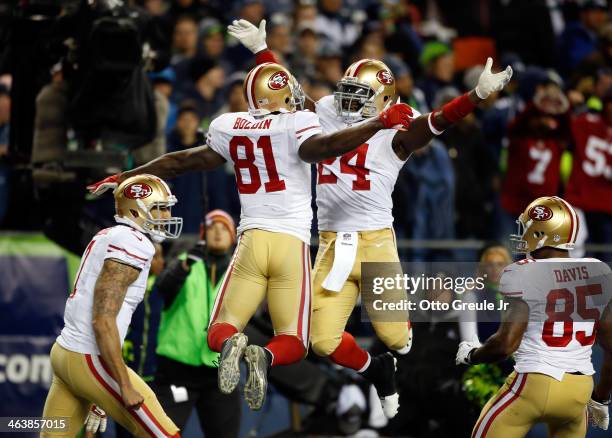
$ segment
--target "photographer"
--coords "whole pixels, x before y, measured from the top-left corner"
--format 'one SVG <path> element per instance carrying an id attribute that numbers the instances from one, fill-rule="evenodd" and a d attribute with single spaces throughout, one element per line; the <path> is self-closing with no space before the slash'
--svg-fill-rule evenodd
<path id="1" fill-rule="evenodd" d="M 155 377 L 154 390 L 165 411 L 182 430 L 185 425 L 193 408 L 197 409 L 200 425 L 206 436 L 223 437 L 237 437 L 240 425 L 240 399 L 237 391 L 229 395 L 222 394 L 217 388 L 217 376 L 218 354 L 209 349 L 206 338 L 206 332 L 216 295 L 230 261 L 232 247 L 236 239 L 234 220 L 223 210 L 214 210 L 206 215 L 199 242 L 191 249 L 174 260 L 160 276 L 157 285 L 164 302 L 158 337 L 157 358 L 157 371 Z"/>

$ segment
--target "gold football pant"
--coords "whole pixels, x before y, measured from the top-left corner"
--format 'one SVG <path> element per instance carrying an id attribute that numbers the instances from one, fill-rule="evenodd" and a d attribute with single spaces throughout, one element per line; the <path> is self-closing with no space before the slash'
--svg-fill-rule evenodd
<path id="1" fill-rule="evenodd" d="M 267 303 L 275 334 L 294 336 L 300 339 L 307 351 L 309 339 L 311 304 L 311 276 L 309 246 L 296 237 L 285 233 L 271 232 L 258 229 L 250 229 L 241 234 L 237 247 L 225 277 L 217 295 L 213 310 L 210 324 L 228 323 L 241 332 L 266 297 Z"/>
<path id="2" fill-rule="evenodd" d="M 61 432 L 42 432 L 41 437 L 75 437 L 81 429 L 89 409 L 92 403 L 98 406 L 117 422 L 137 437 L 167 437 L 178 436 L 178 429 L 172 421 L 165 413 L 152 390 L 135 372 L 128 368 L 129 377 L 133 386 L 144 398 L 144 403 L 137 409 L 127 409 L 122 402 L 118 385 L 99 356 L 72 352 L 55 343 L 51 350 L 51 361 L 53 372 L 52 383 L 45 403 L 43 417 L 69 417 L 68 430 Z"/>
<path id="3" fill-rule="evenodd" d="M 325 291 L 322 284 L 330 271 L 334 262 L 336 233 L 326 231 L 320 232 L 320 243 L 313 272 L 313 307 L 311 340 L 313 349 L 318 355 L 327 356 L 334 352 L 340 343 L 348 319 L 358 299 L 361 288 L 361 264 L 365 262 L 387 262 L 393 265 L 386 265 L 385 272 L 380 275 L 391 276 L 401 272 L 393 229 L 359 232 L 357 253 L 351 273 L 340 292 Z M 389 349 L 397 350 L 407 346 L 409 335 L 407 322 L 408 316 L 406 312 L 389 312 L 384 320 L 371 314 L 369 306 L 367 308 L 372 325 L 378 337 Z M 396 302 L 406 298 L 406 291 L 399 289 L 394 291 L 387 291 L 381 295 L 381 299 Z"/>
<path id="4" fill-rule="evenodd" d="M 593 381 L 592 376 L 565 374 L 561 382 L 547 375 L 535 373 L 519 373 L 513 372 L 495 396 L 490 399 L 483 409 L 472 433 L 472 438 L 523 438 L 536 423 L 547 423 L 550 438 L 584 438 L 587 430 L 587 421 L 586 406 L 593 389 Z"/>

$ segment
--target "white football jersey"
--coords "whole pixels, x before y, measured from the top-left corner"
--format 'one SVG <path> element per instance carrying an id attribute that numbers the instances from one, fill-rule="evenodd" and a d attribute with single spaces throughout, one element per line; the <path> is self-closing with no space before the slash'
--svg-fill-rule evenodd
<path id="1" fill-rule="evenodd" d="M 529 321 L 521 343 L 514 356 L 516 371 L 520 373 L 542 373 L 561 381 L 564 373 L 579 372 L 586 375 L 594 374 L 591 358 L 592 347 L 596 337 L 595 323 L 610 300 L 610 268 L 605 263 L 593 258 L 556 258 L 552 259 L 525 259 L 506 267 L 501 277 L 500 290 L 503 296 L 522 299 L 529 305 Z"/>
<path id="2" fill-rule="evenodd" d="M 208 130 L 207 145 L 233 165 L 241 204 L 241 216 L 238 230 L 239 234 L 249 229 L 258 229 L 291 234 L 309 244 L 312 219 L 311 196 L 311 169 L 309 164 L 300 159 L 298 151 L 302 143 L 311 136 L 321 133 L 319 118 L 316 114 L 309 111 L 299 111 L 292 113 L 285 113 L 269 115 L 263 118 L 256 118 L 245 112 L 224 114 L 213 120 Z"/>
<path id="3" fill-rule="evenodd" d="M 340 157 L 329 159 L 317 164 L 317 184 L 316 188 L 318 228 L 322 231 L 364 231 L 391 228 L 393 224 L 392 207 L 392 193 L 399 173 L 405 161 L 398 158 L 392 147 L 392 140 L 397 132 L 394 128 L 379 131 L 360 147 Z M 325 96 L 318 102 L 316 107 L 324 133 L 328 134 L 344 129 L 349 126 L 337 117 L 334 107 L 334 96 Z"/>
<path id="4" fill-rule="evenodd" d="M 118 225 L 100 231 L 89 243 L 82 257 L 72 292 L 67 300 L 64 316 L 64 327 L 56 340 L 60 345 L 70 351 L 86 354 L 99 354 L 92 323 L 94 291 L 97 280 L 106 259 L 114 259 L 139 269 L 140 273 L 136 281 L 129 286 L 124 301 L 116 318 L 121 344 L 123 344 L 133 313 L 144 297 L 151 261 L 155 253 L 155 249 L 152 243 L 146 235 L 130 227 L 123 225 Z"/>

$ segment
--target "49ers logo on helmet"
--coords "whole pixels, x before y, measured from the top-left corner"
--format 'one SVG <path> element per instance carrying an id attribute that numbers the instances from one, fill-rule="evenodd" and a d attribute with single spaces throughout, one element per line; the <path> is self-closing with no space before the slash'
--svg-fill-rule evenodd
<path id="1" fill-rule="evenodd" d="M 287 86 L 289 81 L 289 77 L 287 73 L 283 71 L 279 71 L 272 75 L 268 81 L 268 87 L 273 90 L 279 90 Z"/>
<path id="2" fill-rule="evenodd" d="M 548 206 L 538 205 L 533 207 L 529 210 L 528 214 L 530 218 L 536 221 L 546 221 L 552 218 L 553 214 L 552 210 Z"/>
<path id="3" fill-rule="evenodd" d="M 131 199 L 140 199 L 145 198 L 151 195 L 153 191 L 151 187 L 147 184 L 143 183 L 135 183 L 131 184 L 124 189 L 124 197 Z"/>
<path id="4" fill-rule="evenodd" d="M 393 84 L 394 80 L 393 76 L 392 76 L 391 72 L 390 72 L 386 70 L 381 70 L 376 74 L 377 79 L 381 84 L 385 85 L 389 85 Z"/>

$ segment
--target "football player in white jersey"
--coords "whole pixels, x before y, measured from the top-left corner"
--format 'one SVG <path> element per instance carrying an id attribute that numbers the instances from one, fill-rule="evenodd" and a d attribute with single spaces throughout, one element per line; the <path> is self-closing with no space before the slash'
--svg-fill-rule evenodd
<path id="1" fill-rule="evenodd" d="M 101 408 L 136 437 L 168 437 L 179 436 L 178 429 L 163 410 L 149 386 L 123 362 L 121 347 L 134 311 L 144 296 L 149 270 L 155 251 L 153 241 L 159 242 L 165 239 L 178 237 L 182 227 L 182 218 L 171 217 L 170 209 L 177 201 L 164 181 L 155 176 L 143 174 L 126 179 L 114 191 L 117 225 L 100 231 L 89 243 L 83 255 L 73 288 L 66 304 L 63 328 L 51 350 L 51 362 L 54 374 L 43 412 L 43 417 L 69 417 L 67 429 L 60 432 L 43 432 L 41 436 L 58 436 L 75 437 L 80 430 L 92 404 Z M 94 407 L 91 415 L 105 415 Z"/>
<path id="2" fill-rule="evenodd" d="M 355 127 L 323 136 L 318 114 L 298 110 L 303 105 L 304 97 L 297 82 L 288 70 L 278 64 L 266 63 L 251 69 L 243 84 L 250 112 L 224 114 L 212 121 L 208 132 L 206 145 L 165 155 L 134 170 L 110 177 L 92 186 L 92 192 L 99 192 L 128 176 L 144 172 L 164 177 L 170 177 L 190 171 L 214 169 L 227 161 L 233 162 L 242 209 L 238 231 L 240 236 L 237 248 L 214 305 L 207 337 L 210 348 L 221 353 L 218 376 L 220 391 L 228 393 L 234 390 L 239 381 L 240 373 L 239 362 L 244 355 L 248 368 L 245 398 L 252 409 L 260 409 L 265 397 L 268 367 L 293 363 L 302 359 L 308 347 L 311 309 L 311 268 L 309 250 L 311 219 L 311 163 L 341 155 L 357 147 L 380 130 L 396 126 L 406 128 L 411 123 L 409 106 L 401 104 L 390 106 L 378 116 Z M 249 344 L 242 330 L 264 299 L 267 299 L 275 335 L 265 348 Z"/>
<path id="3" fill-rule="evenodd" d="M 511 237 L 518 242 L 518 251 L 528 254 L 526 258 L 508 266 L 501 276 L 500 291 L 508 305 L 497 332 L 481 346 L 478 342 L 467 341 L 460 344 L 456 359 L 457 364 L 492 363 L 514 355 L 515 369 L 495 396 L 490 399 L 483 409 L 472 433 L 472 438 L 517 438 L 525 436 L 535 423 L 546 423 L 551 438 L 576 438 L 585 436 L 589 417 L 594 425 L 603 429 L 608 429 L 610 396 L 612 389 L 612 306 L 610 299 L 612 278 L 609 266 L 594 258 L 571 258 L 568 251 L 574 247 L 579 227 L 578 216 L 571 205 L 559 197 L 541 197 L 532 202 L 518 218 L 519 233 Z M 598 384 L 593 388 L 593 366 L 591 360 L 592 346 L 597 338 L 604 351 L 604 362 Z"/>
<path id="4" fill-rule="evenodd" d="M 489 58 L 476 88 L 434 112 L 420 116 L 416 111 L 412 111 L 413 122 L 408 130 L 380 130 L 356 149 L 338 157 L 317 162 L 317 214 L 320 242 L 313 272 L 313 298 L 312 347 L 316 354 L 329 357 L 337 364 L 357 370 L 375 385 L 386 416 L 393 417 L 397 412 L 399 399 L 395 386 L 395 358 L 388 353 L 371 358 L 344 328 L 361 291 L 362 262 L 389 262 L 383 275 L 392 277 L 401 272 L 393 229 L 392 194 L 399 172 L 412 152 L 428 145 L 431 139 L 468 114 L 494 91 L 501 90 L 510 79 L 512 72 L 511 67 L 497 74 L 491 73 L 492 59 Z M 323 97 L 314 106 L 324 133 L 331 133 L 353 125 L 357 126 L 397 102 L 394 75 L 381 60 L 362 59 L 349 66 L 333 95 Z M 390 350 L 400 354 L 407 354 L 411 346 L 411 332 L 407 311 L 373 312 L 370 306 L 365 306 L 376 334 Z M 245 20 L 239 20 L 228 26 L 228 32 L 239 40 L 256 55 L 257 63 L 275 61 L 275 56 L 266 48 L 264 19 L 258 28 Z M 400 302 L 405 296 L 405 290 L 388 291 L 378 297 L 387 302 Z"/>

